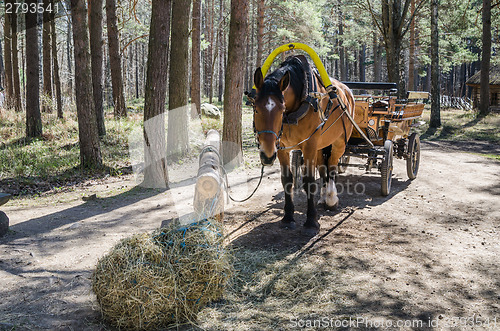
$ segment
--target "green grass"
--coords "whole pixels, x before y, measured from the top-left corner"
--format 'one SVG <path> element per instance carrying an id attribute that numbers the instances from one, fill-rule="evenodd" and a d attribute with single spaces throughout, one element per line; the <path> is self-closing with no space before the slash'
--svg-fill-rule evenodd
<path id="1" fill-rule="evenodd" d="M 80 157 L 78 131 L 78 124 L 75 111 L 66 111 L 63 120 L 57 118 L 56 114 L 42 113 L 43 134 L 42 138 L 30 139 L 25 139 L 25 114 L 7 110 L 0 112 L 0 186 L 4 191 L 18 195 L 35 194 L 39 192 L 56 191 L 62 187 L 67 187 L 94 178 L 101 178 L 108 175 L 117 176 L 132 172 L 129 151 L 129 139 L 132 133 L 141 135 L 143 118 L 143 99 L 128 101 L 129 112 L 128 117 L 120 119 L 114 119 L 112 109 L 106 109 L 105 124 L 107 134 L 101 138 L 101 152 L 105 168 L 94 170 L 85 170 L 80 168 Z M 190 131 L 200 136 L 210 129 L 215 129 L 222 133 L 222 120 L 203 117 L 201 121 L 191 121 Z M 192 157 L 199 149 L 194 145 L 188 157 Z"/>
<path id="2" fill-rule="evenodd" d="M 489 158 L 495 160 L 500 161 L 500 155 L 492 154 L 484 154 L 476 153 L 472 153 L 472 154 L 481 156 Z"/>
<path id="3" fill-rule="evenodd" d="M 442 126 L 435 130 L 429 130 L 428 125 L 430 114 L 430 110 L 425 110 L 423 117 L 427 124 L 420 127 L 418 131 L 422 134 L 422 139 L 433 140 L 456 141 L 468 141 L 472 140 L 481 141 L 485 141 L 495 143 L 500 143 L 500 114 L 496 113 L 492 113 L 485 117 L 478 117 L 476 112 L 451 109 L 441 111 L 441 118 Z"/>

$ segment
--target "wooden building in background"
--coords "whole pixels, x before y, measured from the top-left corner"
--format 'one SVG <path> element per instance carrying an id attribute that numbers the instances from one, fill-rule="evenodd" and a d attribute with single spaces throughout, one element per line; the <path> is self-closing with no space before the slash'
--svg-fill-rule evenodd
<path id="1" fill-rule="evenodd" d="M 500 110 L 500 65 L 490 67 L 490 74 L 489 72 L 490 80 L 489 84 L 490 86 L 490 105 L 492 108 L 492 110 Z M 478 108 L 480 101 L 480 71 L 478 71 L 466 81 L 466 84 L 472 88 L 472 94 L 473 104 L 475 108 Z"/>

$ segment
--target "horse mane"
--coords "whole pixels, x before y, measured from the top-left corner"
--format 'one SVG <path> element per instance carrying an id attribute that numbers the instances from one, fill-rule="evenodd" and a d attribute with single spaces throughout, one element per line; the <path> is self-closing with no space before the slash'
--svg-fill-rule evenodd
<path id="1" fill-rule="evenodd" d="M 285 61 L 280 64 L 280 67 L 265 77 L 264 83 L 258 94 L 265 95 L 273 95 L 278 97 L 281 102 L 283 102 L 283 95 L 278 85 L 280 80 L 282 79 L 286 72 L 290 72 L 290 85 L 295 95 L 300 98 L 303 94 L 304 86 L 306 85 L 302 62 L 295 56 L 289 56 Z"/>

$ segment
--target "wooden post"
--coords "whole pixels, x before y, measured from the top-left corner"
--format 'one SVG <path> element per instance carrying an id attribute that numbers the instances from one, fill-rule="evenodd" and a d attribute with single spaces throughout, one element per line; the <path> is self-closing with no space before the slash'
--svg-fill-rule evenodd
<path id="1" fill-rule="evenodd" d="M 194 200 L 193 206 L 195 214 L 199 220 L 207 218 L 214 217 L 220 221 L 223 219 L 224 205 L 224 186 L 225 186 L 220 157 L 220 134 L 215 130 L 210 130 L 207 135 L 204 145 L 199 158 L 199 167 L 195 189 Z"/>

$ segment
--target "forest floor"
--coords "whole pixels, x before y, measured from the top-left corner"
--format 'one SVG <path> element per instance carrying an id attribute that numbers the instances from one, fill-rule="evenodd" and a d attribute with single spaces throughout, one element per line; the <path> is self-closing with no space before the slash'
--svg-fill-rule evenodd
<path id="1" fill-rule="evenodd" d="M 199 313 L 197 325 L 186 325 L 181 329 L 286 330 L 297 328 L 388 329 L 494 329 L 500 329 L 500 198 L 500 143 L 496 140 L 500 123 L 498 114 L 480 122 L 461 111 L 443 112 L 444 129 L 423 134 L 420 170 L 415 181 L 407 180 L 405 161 L 396 159 L 391 194 L 385 198 L 380 195 L 380 174 L 351 168 L 339 178 L 341 208 L 333 212 L 319 208 L 321 231 L 316 237 L 303 236 L 300 227 L 293 231 L 279 228 L 284 203 L 278 165 L 266 169 L 263 185 L 249 202 L 227 205 L 224 224 L 228 245 L 234 252 L 236 273 L 223 301 L 211 304 Z M 160 226 L 163 221 L 186 214 L 191 207 L 195 181 L 180 181 L 169 190 L 140 189 L 132 174 L 123 173 L 89 179 L 68 189 L 48 191 L 40 195 L 26 194 L 17 197 L 1 208 L 10 217 L 10 232 L 0 239 L 0 330 L 113 330 L 102 321 L 95 298 L 90 288 L 90 277 L 97 261 L 121 239 L 139 232 L 149 232 Z M 259 171 L 255 147 L 245 150 L 247 169 L 228 179 L 241 197 L 256 184 Z M 295 197 L 295 217 L 299 224 L 305 221 L 305 195 L 299 192 Z M 197 160 L 193 159 L 171 170 L 195 174 Z M 245 114 L 246 142 L 252 138 L 251 123 Z M 486 126 L 480 130 L 468 122 Z"/>

